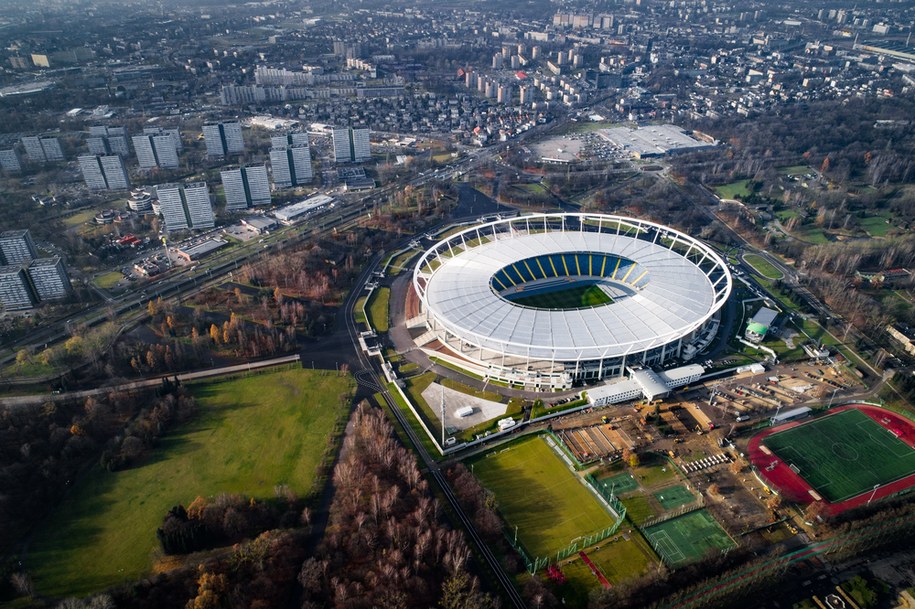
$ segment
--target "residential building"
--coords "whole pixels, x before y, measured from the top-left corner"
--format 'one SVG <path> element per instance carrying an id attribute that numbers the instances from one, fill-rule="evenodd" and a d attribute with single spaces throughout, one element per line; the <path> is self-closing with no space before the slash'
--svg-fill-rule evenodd
<path id="1" fill-rule="evenodd" d="M 25 269 L 20 265 L 11 265 L 9 266 L 0 266 L 0 302 L 6 310 L 18 310 L 31 308 L 37 303 L 37 299 L 31 289 Z"/>
<path id="2" fill-rule="evenodd" d="M 177 130 L 154 129 L 146 128 L 143 134 L 132 137 L 140 169 L 149 170 L 158 167 L 172 169 L 179 168 L 179 158 L 178 154 L 180 143 L 180 138 L 177 134 Z"/>
<path id="3" fill-rule="evenodd" d="M 23 263 L 37 258 L 37 251 L 29 231 L 25 230 L 13 230 L 0 233 L 0 263 L 7 265 L 14 265 Z"/>
<path id="4" fill-rule="evenodd" d="M 163 184 L 156 187 L 159 206 L 165 222 L 166 231 L 170 232 L 178 230 L 212 228 L 216 224 L 208 189 L 205 182 L 182 184 Z"/>
<path id="5" fill-rule="evenodd" d="M 11 149 L 0 150 L 0 169 L 7 172 L 21 172 L 21 164 L 16 150 L 11 148 Z"/>
<path id="6" fill-rule="evenodd" d="M 363 162 L 371 159 L 371 155 L 369 134 L 370 136 L 370 130 L 366 128 L 359 128 L 355 129 L 351 127 L 349 128 L 334 128 L 333 133 L 334 157 L 336 163 L 357 162 Z"/>
<path id="7" fill-rule="evenodd" d="M 92 126 L 89 131 L 89 136 L 87 139 L 89 153 L 98 155 L 115 154 L 125 157 L 129 155 L 126 130 L 122 127 Z"/>
<path id="8" fill-rule="evenodd" d="M 305 145 L 294 145 L 289 147 L 275 148 L 270 151 L 270 157 L 274 183 L 278 187 L 291 187 L 311 182 L 314 179 L 309 146 Z"/>
<path id="9" fill-rule="evenodd" d="M 275 136 L 271 136 L 271 144 L 272 148 L 284 148 L 301 145 L 309 145 L 308 134 L 304 132 L 291 132 L 283 135 Z"/>
<path id="10" fill-rule="evenodd" d="M 27 273 L 36 296 L 40 301 L 65 298 L 71 291 L 70 280 L 63 262 L 60 257 L 54 257 L 37 259 L 32 261 L 27 268 Z"/>
<path id="11" fill-rule="evenodd" d="M 220 171 L 226 199 L 226 211 L 237 211 L 246 209 L 251 206 L 268 205 L 271 200 L 270 188 L 268 179 L 266 165 L 259 166 L 245 166 L 235 169 Z"/>
<path id="12" fill-rule="evenodd" d="M 241 130 L 241 125 L 237 122 L 230 123 L 211 123 L 203 125 L 203 133 L 208 156 L 215 157 L 224 157 L 230 154 L 235 154 L 244 152 L 244 142 Z"/>
<path id="13" fill-rule="evenodd" d="M 63 152 L 58 139 L 54 137 L 46 137 L 31 136 L 22 138 L 22 142 L 29 160 L 38 163 L 60 161 L 64 160 Z"/>
<path id="14" fill-rule="evenodd" d="M 130 185 L 125 165 L 122 157 L 115 154 L 107 155 L 81 155 L 78 160 L 86 185 L 92 190 L 113 190 L 128 189 Z"/>

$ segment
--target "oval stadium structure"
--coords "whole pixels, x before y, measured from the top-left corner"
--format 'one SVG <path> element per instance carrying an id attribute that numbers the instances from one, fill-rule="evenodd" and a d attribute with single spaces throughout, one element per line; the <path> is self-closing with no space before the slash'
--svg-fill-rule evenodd
<path id="1" fill-rule="evenodd" d="M 503 219 L 475 226 L 445 238 L 426 251 L 416 264 L 412 282 L 421 307 L 412 327 L 424 324 L 428 330 L 416 340 L 429 353 L 474 375 L 532 389 L 563 389 L 577 383 L 622 375 L 628 366 L 658 366 L 675 359 L 688 360 L 714 337 L 718 313 L 731 292 L 732 280 L 725 262 L 707 245 L 683 233 L 652 222 L 611 215 L 587 214 L 542 214 Z"/>

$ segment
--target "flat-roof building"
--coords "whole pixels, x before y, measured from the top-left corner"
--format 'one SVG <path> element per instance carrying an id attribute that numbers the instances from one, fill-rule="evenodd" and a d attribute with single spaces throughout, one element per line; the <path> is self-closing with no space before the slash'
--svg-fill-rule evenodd
<path id="1" fill-rule="evenodd" d="M 21 172 L 21 163 L 18 155 L 15 149 L 11 148 L 9 149 L 0 150 L 0 169 L 7 172 Z"/>
<path id="2" fill-rule="evenodd" d="M 39 300 L 51 300 L 64 298 L 71 292 L 71 286 L 68 274 L 61 258 L 56 257 L 35 259 L 27 266 L 27 272 L 35 293 Z"/>
<path id="3" fill-rule="evenodd" d="M 166 231 L 170 232 L 178 230 L 212 228 L 216 224 L 208 189 L 205 182 L 182 184 L 164 184 L 156 187 L 157 195 L 160 207 L 165 223 Z"/>
<path id="4" fill-rule="evenodd" d="M 226 199 L 226 211 L 240 211 L 252 206 L 269 205 L 271 198 L 269 181 L 265 164 L 257 166 L 245 166 L 235 169 L 220 171 Z"/>
<path id="5" fill-rule="evenodd" d="M 671 124 L 651 125 L 635 127 L 620 127 L 598 130 L 600 135 L 616 146 L 626 151 L 635 158 L 644 158 L 661 156 L 687 150 L 696 150 L 714 147 L 714 144 L 698 140 L 687 134 L 683 129 Z"/>
<path id="6" fill-rule="evenodd" d="M 0 302 L 6 310 L 20 310 L 34 307 L 37 301 L 28 280 L 25 269 L 19 265 L 12 265 L 8 266 L 0 266 Z"/>
<path id="7" fill-rule="evenodd" d="M 761 342 L 765 337 L 778 315 L 778 311 L 763 307 L 749 321 L 745 331 L 745 336 L 747 340 L 757 343 Z"/>
<path id="8" fill-rule="evenodd" d="M 371 159 L 370 142 L 370 130 L 367 128 L 350 128 L 337 128 L 333 129 L 334 160 L 338 163 L 357 162 L 363 162 Z"/>
<path id="9" fill-rule="evenodd" d="M 178 147 L 180 143 L 180 138 L 177 134 L 177 130 L 151 129 L 146 127 L 143 134 L 133 137 L 134 148 L 136 152 L 139 165 L 141 169 L 148 170 L 156 167 L 169 168 L 179 168 Z"/>
<path id="10" fill-rule="evenodd" d="M 307 144 L 298 144 L 283 148 L 275 148 L 270 151 L 271 166 L 275 185 L 279 187 L 291 187 L 311 182 L 313 178 L 313 173 L 310 150 Z"/>
<path id="11" fill-rule="evenodd" d="M 0 233 L 0 264 L 9 265 L 15 265 L 30 261 L 37 258 L 37 251 L 28 229 L 22 230 L 13 230 Z"/>
<path id="12" fill-rule="evenodd" d="M 125 165 L 122 157 L 115 154 L 109 155 L 81 155 L 78 160 L 86 185 L 92 190 L 113 190 L 128 189 L 130 185 Z"/>
<path id="13" fill-rule="evenodd" d="M 325 195 L 317 195 L 305 200 L 282 208 L 273 212 L 274 217 L 286 224 L 290 224 L 313 212 L 320 210 L 333 202 L 333 198 Z"/>
<path id="14" fill-rule="evenodd" d="M 209 123 L 203 125 L 203 133 L 208 156 L 213 157 L 224 157 L 230 154 L 236 154 L 244 152 L 244 142 L 240 123 L 236 122 L 228 123 Z"/>
<path id="15" fill-rule="evenodd" d="M 179 249 L 177 255 L 189 263 L 202 258 L 229 244 L 226 240 L 215 238 L 211 238 L 189 247 Z"/>

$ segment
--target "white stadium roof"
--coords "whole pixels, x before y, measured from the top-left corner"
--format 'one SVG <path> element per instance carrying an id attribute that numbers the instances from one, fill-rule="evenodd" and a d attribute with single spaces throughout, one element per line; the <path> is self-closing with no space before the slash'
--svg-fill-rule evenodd
<path id="1" fill-rule="evenodd" d="M 646 234 L 649 229 L 675 240 L 695 257 L 713 261 L 723 272 L 714 286 L 705 272 L 693 261 L 663 244 L 617 232 L 590 232 L 578 230 L 535 232 L 538 222 L 554 221 L 561 217 L 555 214 L 500 221 L 465 231 L 468 242 L 481 233 L 493 239 L 478 245 L 471 245 L 453 257 L 439 257 L 441 264 L 430 273 L 424 263 L 434 258 L 442 242 L 427 253 L 417 266 L 417 288 L 428 310 L 445 329 L 469 342 L 493 351 L 535 359 L 566 361 L 598 359 L 637 353 L 672 342 L 698 328 L 722 305 L 730 291 L 730 279 L 723 262 L 707 246 L 683 234 L 653 223 L 611 216 L 585 215 L 574 216 L 587 222 L 622 221 Z M 496 272 L 513 263 L 538 256 L 571 252 L 611 254 L 635 261 L 644 275 L 638 286 L 626 285 L 629 294 L 598 307 L 568 310 L 537 309 L 510 302 L 492 290 L 491 279 Z M 454 246 L 460 234 L 446 240 Z M 532 232 L 517 229 L 529 226 Z"/>

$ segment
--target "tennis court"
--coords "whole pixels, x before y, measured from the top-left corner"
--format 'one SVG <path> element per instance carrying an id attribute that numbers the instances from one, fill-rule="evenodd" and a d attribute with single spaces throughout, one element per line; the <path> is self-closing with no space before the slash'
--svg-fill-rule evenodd
<path id="1" fill-rule="evenodd" d="M 506 520 L 510 528 L 518 527 L 518 539 L 532 558 L 550 556 L 567 547 L 574 539 L 601 531 L 615 523 L 610 514 L 547 443 L 547 437 L 538 436 L 526 439 L 505 449 L 497 450 L 471 462 L 473 471 L 484 486 L 495 494 L 499 511 Z"/>
<path id="2" fill-rule="evenodd" d="M 695 499 L 694 495 L 682 485 L 668 487 L 654 493 L 654 496 L 658 501 L 664 510 L 668 511 L 693 502 Z"/>
<path id="3" fill-rule="evenodd" d="M 639 483 L 631 473 L 627 472 L 600 479 L 599 482 L 603 488 L 617 495 L 623 494 L 639 489 Z"/>
<path id="4" fill-rule="evenodd" d="M 782 432 L 775 433 L 763 440 L 763 445 L 783 461 L 821 496 L 834 504 L 915 473 L 915 451 L 891 432 L 859 410 L 849 409 L 814 420 Z"/>
<path id="5" fill-rule="evenodd" d="M 667 565 L 675 568 L 700 559 L 710 552 L 723 551 L 736 547 L 736 544 L 706 510 L 701 509 L 647 528 L 643 531 L 646 537 Z"/>

